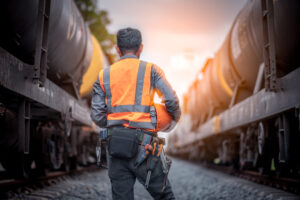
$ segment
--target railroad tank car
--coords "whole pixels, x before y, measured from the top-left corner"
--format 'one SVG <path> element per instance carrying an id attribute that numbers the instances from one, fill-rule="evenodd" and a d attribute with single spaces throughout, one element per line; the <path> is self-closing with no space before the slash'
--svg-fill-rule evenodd
<path id="1" fill-rule="evenodd" d="M 280 0 L 276 1 L 266 0 L 249 0 L 236 17 L 230 30 L 223 43 L 213 58 L 208 59 L 199 72 L 202 76 L 196 76 L 196 80 L 192 83 L 183 100 L 184 109 L 182 118 L 174 132 L 170 135 L 168 151 L 171 154 L 191 159 L 226 164 L 230 163 L 241 168 L 248 168 L 270 172 L 274 170 L 279 173 L 288 174 L 294 173 L 299 175 L 299 141 L 299 121 L 300 90 L 298 82 L 300 75 L 300 18 L 299 14 L 300 2 L 295 0 Z M 187 128 L 186 123 L 189 119 L 193 125 Z"/>
<path id="2" fill-rule="evenodd" d="M 61 169 L 68 170 L 77 166 L 95 162 L 95 151 L 97 127 L 93 124 L 90 115 L 89 103 L 93 85 L 101 69 L 110 65 L 98 41 L 90 32 L 74 2 L 70 0 L 38 0 L 28 1 L 9 0 L 0 2 L 1 17 L 0 22 L 2 29 L 0 35 L 0 61 L 1 65 L 0 74 L 0 122 L 1 126 L 0 141 L 0 164 L 13 176 L 21 177 L 36 174 L 42 174 L 49 170 L 56 170 Z M 39 81 L 35 81 L 37 72 L 40 72 Z M 46 67 L 44 72 L 42 67 L 44 63 Z M 42 58 L 40 62 L 36 63 L 38 58 Z M 47 76 L 42 78 L 43 72 Z M 38 51 L 43 52 L 38 55 Z"/>
<path id="3" fill-rule="evenodd" d="M 244 99 L 252 94 L 260 64 L 263 62 L 263 35 L 261 15 L 261 1 L 248 1 L 244 7 L 237 16 L 229 32 L 220 48 L 212 60 L 207 62 L 202 70 L 203 76 L 202 80 L 196 80 L 198 83 L 194 86 L 194 90 L 190 92 L 192 98 L 198 98 L 197 103 L 195 106 L 198 114 L 193 118 L 196 124 L 202 123 L 214 115 L 224 110 L 229 106 Z M 298 13 L 299 1 L 276 1 L 274 4 L 274 40 L 276 48 L 276 60 L 278 71 L 278 77 L 282 76 L 295 69 L 299 64 L 300 55 L 299 44 L 299 11 Z M 231 102 L 235 92 L 237 92 L 235 99 Z M 197 93 L 197 95 L 192 94 Z"/>
<path id="4" fill-rule="evenodd" d="M 51 2 L 50 14 L 51 18 L 49 26 L 48 45 L 48 53 L 47 64 L 49 68 L 47 72 L 47 77 L 54 82 L 68 91 L 69 93 L 74 94 L 73 87 L 80 88 L 85 73 L 89 69 L 88 76 L 91 77 L 91 69 L 99 70 L 102 60 L 103 55 L 100 56 L 93 53 L 93 49 L 102 52 L 96 39 L 91 34 L 80 13 L 75 4 L 70 0 L 65 1 L 53 0 Z M 1 22 L 2 30 L 0 34 L 0 42 L 1 46 L 23 61 L 29 64 L 34 64 L 34 57 L 35 53 L 37 32 L 36 32 L 38 21 L 37 23 L 39 0 L 34 0 L 29 2 L 13 0 L 11 1 L 1 1 Z M 85 83 L 90 85 L 97 77 L 91 79 L 85 78 Z M 84 85 L 81 90 L 82 94 L 87 95 L 88 91 L 84 91 L 84 88 L 90 88 L 90 86 Z M 91 63 L 91 61 L 96 62 L 98 63 Z"/>

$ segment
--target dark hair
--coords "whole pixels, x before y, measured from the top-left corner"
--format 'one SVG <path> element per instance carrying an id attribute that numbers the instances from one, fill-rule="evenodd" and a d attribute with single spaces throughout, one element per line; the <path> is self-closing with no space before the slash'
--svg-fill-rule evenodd
<path id="1" fill-rule="evenodd" d="M 142 41 L 142 37 L 140 32 L 138 29 L 128 28 L 123 28 L 125 29 L 120 29 L 117 33 L 117 45 L 119 48 L 122 54 L 124 54 L 129 51 L 134 51 L 135 54 L 138 50 L 140 46 Z"/>

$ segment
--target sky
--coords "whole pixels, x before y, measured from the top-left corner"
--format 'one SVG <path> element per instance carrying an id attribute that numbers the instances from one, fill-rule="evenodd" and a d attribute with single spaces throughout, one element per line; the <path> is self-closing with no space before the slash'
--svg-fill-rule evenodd
<path id="1" fill-rule="evenodd" d="M 166 77 L 180 98 L 187 90 L 189 86 L 195 78 L 197 71 L 199 71 L 207 58 L 213 57 L 215 52 L 219 49 L 229 31 L 235 17 L 245 4 L 246 0 L 99 0 L 98 5 L 100 9 L 108 11 L 111 22 L 107 29 L 112 33 L 116 33 L 118 29 L 128 27 L 138 28 L 142 33 L 144 49 L 140 59 L 154 63 L 161 67 L 165 73 Z"/>

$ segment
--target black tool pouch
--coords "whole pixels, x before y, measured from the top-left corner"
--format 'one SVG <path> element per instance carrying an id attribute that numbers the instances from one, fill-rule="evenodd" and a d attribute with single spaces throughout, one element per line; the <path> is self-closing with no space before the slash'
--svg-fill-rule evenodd
<path id="1" fill-rule="evenodd" d="M 108 142 L 108 153 L 113 157 L 115 157 L 125 159 L 130 159 L 136 156 L 138 151 L 139 142 L 138 137 L 138 133 L 137 133 L 133 130 L 125 128 L 111 128 L 107 131 L 109 131 Z"/>

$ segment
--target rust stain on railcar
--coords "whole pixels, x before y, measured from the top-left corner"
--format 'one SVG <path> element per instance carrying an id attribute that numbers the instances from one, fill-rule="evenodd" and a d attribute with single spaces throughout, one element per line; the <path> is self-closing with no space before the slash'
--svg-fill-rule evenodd
<path id="1" fill-rule="evenodd" d="M 217 116 L 215 116 L 214 121 L 214 133 L 218 133 L 220 129 L 220 118 L 217 114 Z"/>

